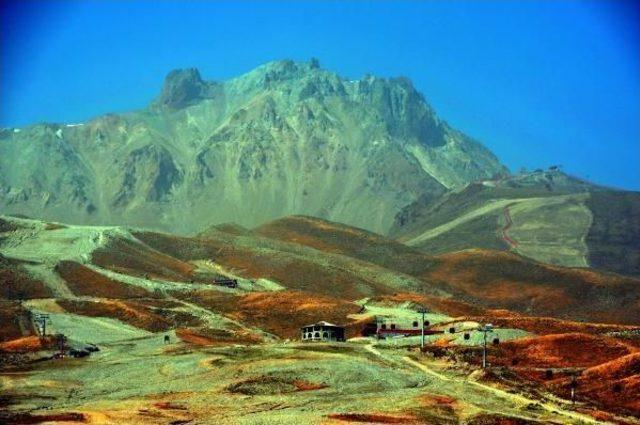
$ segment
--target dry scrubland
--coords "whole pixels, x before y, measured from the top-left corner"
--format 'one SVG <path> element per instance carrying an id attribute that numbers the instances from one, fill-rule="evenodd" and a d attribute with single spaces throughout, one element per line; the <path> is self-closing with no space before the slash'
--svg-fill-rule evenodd
<path id="1" fill-rule="evenodd" d="M 613 275 L 540 265 L 510 254 L 479 251 L 432 257 L 366 231 L 306 217 L 293 217 L 271 223 L 251 231 L 230 225 L 213 228 L 194 238 L 122 229 L 55 225 L 6 217 L 2 219 L 0 285 L 0 360 L 0 419 L 18 424 L 48 421 L 149 424 L 209 423 L 286 424 L 401 423 L 430 424 L 639 423 L 639 352 L 638 327 L 633 325 L 633 292 L 626 295 L 628 312 L 620 312 L 596 297 L 583 305 L 524 305 L 522 298 L 539 300 L 549 297 L 566 304 L 582 290 L 597 294 L 603 287 L 616 297 L 616 287 L 629 292 L 637 281 Z M 428 336 L 426 353 L 419 353 L 419 337 L 382 341 L 358 336 L 363 326 L 377 315 L 398 321 L 414 321 L 417 305 L 426 305 L 431 328 L 444 333 Z M 101 349 L 88 357 L 35 361 L 55 353 L 54 339 L 39 340 L 29 315 L 34 313 L 50 314 L 49 333 L 65 333 L 70 347 L 81 348 L 94 343 Z M 350 342 L 303 344 L 296 341 L 299 326 L 324 319 L 345 325 Z M 474 328 L 491 319 L 499 328 L 490 338 L 488 372 L 480 369 L 482 335 Z M 573 407 L 567 400 L 571 375 L 579 371 L 578 403 Z M 223 288 L 212 283 L 220 275 L 238 279 L 238 288 Z M 569 310 L 577 309 L 576 317 L 602 318 L 603 324 L 570 320 Z M 496 298 L 488 297 L 482 289 L 491 288 Z"/>

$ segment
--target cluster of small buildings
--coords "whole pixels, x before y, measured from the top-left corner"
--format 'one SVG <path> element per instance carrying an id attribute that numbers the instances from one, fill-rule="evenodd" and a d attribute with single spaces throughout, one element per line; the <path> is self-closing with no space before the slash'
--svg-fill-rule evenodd
<path id="1" fill-rule="evenodd" d="M 387 338 L 413 336 L 428 335 L 438 334 L 443 332 L 427 328 L 431 325 L 426 319 L 422 325 L 417 319 L 409 323 L 403 323 L 396 321 L 387 321 L 383 319 L 376 319 L 375 322 L 371 322 L 365 325 L 361 331 L 361 336 L 375 336 L 380 339 Z M 301 327 L 301 341 L 345 341 L 345 328 L 325 321 L 322 321 Z"/>

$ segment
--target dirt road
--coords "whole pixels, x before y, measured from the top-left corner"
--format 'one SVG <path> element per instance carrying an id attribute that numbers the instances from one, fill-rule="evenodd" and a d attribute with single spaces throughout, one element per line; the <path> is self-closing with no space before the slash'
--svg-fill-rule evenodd
<path id="1" fill-rule="evenodd" d="M 427 375 L 443 383 L 442 388 L 459 384 L 466 386 L 472 386 L 482 392 L 489 393 L 493 396 L 510 401 L 514 406 L 518 408 L 519 414 L 522 418 L 534 421 L 540 421 L 540 416 L 527 414 L 525 410 L 528 406 L 540 406 L 550 414 L 566 418 L 570 418 L 573 422 L 581 423 L 602 424 L 603 422 L 596 420 L 590 416 L 567 410 L 556 404 L 545 402 L 527 397 L 520 394 L 511 393 L 496 387 L 479 382 L 471 380 L 466 377 L 453 375 L 448 375 L 435 370 L 407 356 L 400 357 L 403 362 L 411 366 L 420 370 Z M 375 348 L 373 344 L 365 345 L 365 349 L 371 353 L 387 361 L 392 361 L 390 356 L 385 355 Z"/>
<path id="2" fill-rule="evenodd" d="M 510 213 L 509 208 L 514 203 L 506 205 L 503 209 L 503 212 L 505 220 L 505 224 L 502 229 L 502 239 L 513 249 L 518 248 L 518 243 L 514 240 L 508 235 L 508 231 L 512 226 L 513 224 Z"/>

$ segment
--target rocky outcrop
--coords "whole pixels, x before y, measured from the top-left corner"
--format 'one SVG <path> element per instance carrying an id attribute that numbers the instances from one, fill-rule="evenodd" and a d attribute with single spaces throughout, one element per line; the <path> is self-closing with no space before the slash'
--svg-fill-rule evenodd
<path id="1" fill-rule="evenodd" d="M 172 108 L 182 108 L 200 100 L 215 97 L 216 89 L 220 86 L 214 82 L 207 82 L 203 81 L 198 70 L 194 68 L 174 70 L 167 75 L 160 97 L 156 101 L 157 105 Z"/>
<path id="2" fill-rule="evenodd" d="M 138 199 L 145 201 L 162 201 L 170 195 L 172 189 L 181 182 L 182 174 L 176 166 L 167 150 L 154 145 L 148 145 L 131 152 L 126 161 L 116 195 L 113 200 L 113 206 L 126 206 L 132 201 Z"/>

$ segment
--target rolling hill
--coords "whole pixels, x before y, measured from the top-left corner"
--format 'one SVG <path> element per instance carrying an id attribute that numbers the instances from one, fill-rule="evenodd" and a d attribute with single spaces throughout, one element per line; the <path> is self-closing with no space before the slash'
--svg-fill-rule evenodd
<path id="1" fill-rule="evenodd" d="M 433 255 L 473 248 L 507 250 L 544 263 L 574 267 L 589 267 L 640 277 L 640 193 L 619 191 L 593 185 L 553 169 L 525 174 L 493 181 L 476 182 L 456 191 L 450 192 L 438 199 L 424 198 L 412 204 L 399 213 L 390 234 L 400 241 Z"/>
<path id="2" fill-rule="evenodd" d="M 3 289 L 5 299 L 48 297 L 72 298 L 82 296 L 125 299 L 156 299 L 171 290 L 216 290 L 211 281 L 221 276 L 233 276 L 255 290 L 290 290 L 352 302 L 363 298 L 406 293 L 431 298 L 432 305 L 454 310 L 466 305 L 489 309 L 506 309 L 531 315 L 607 323 L 637 324 L 640 316 L 640 281 L 614 274 L 541 264 L 518 255 L 499 251 L 471 250 L 450 254 L 431 256 L 371 232 L 319 219 L 296 216 L 275 221 L 242 235 L 211 229 L 194 238 L 140 230 L 105 227 L 51 225 L 37 221 L 5 217 L 3 221 L 12 225 L 14 230 L 3 233 L 0 250 L 7 265 L 2 272 L 7 276 Z M 20 293 L 16 291 L 14 282 L 18 279 L 25 282 Z"/>
<path id="3" fill-rule="evenodd" d="M 533 261 L 519 254 L 483 249 L 472 249 L 433 256 L 426 255 L 418 250 L 381 236 L 359 229 L 308 217 L 296 217 L 280 219 L 256 228 L 253 233 L 315 248 L 322 251 L 338 253 L 376 264 L 417 278 L 426 283 L 421 290 L 432 290 L 436 288 L 456 300 L 486 308 L 503 308 L 530 314 L 600 322 L 636 324 L 638 320 L 625 311 L 640 312 L 639 280 L 615 274 L 586 269 L 555 266 Z"/>
<path id="4" fill-rule="evenodd" d="M 632 396 L 615 397 L 621 390 L 635 390 L 640 309 L 640 281 L 609 273 L 541 264 L 510 252 L 475 250 L 432 256 L 370 231 L 305 216 L 286 217 L 250 230 L 231 224 L 211 227 L 193 238 L 133 228 L 71 225 L 4 216 L 0 220 L 0 381 L 6 390 L 1 398 L 0 421 L 19 422 L 67 420 L 100 423 L 106 420 L 141 424 L 192 420 L 232 423 L 239 414 L 258 422 L 305 416 L 312 424 L 333 418 L 409 423 L 458 423 L 471 417 L 478 423 L 501 423 L 514 417 L 531 419 L 533 423 L 561 423 L 569 417 L 594 422 L 587 414 L 627 424 L 639 407 Z M 431 329 L 446 332 L 429 336 L 426 349 L 432 356 L 419 355 L 419 337 L 395 338 L 386 341 L 360 337 L 363 327 L 380 316 L 415 321 L 418 305 L 426 306 Z M 299 327 L 325 319 L 345 326 L 350 343 L 298 343 Z M 489 348 L 489 359 L 497 372 L 480 373 L 477 367 L 482 338 L 476 326 L 491 321 L 496 324 L 495 334 L 502 342 Z M 567 369 L 583 371 L 580 414 L 540 391 L 566 397 Z M 83 358 L 55 358 L 58 332 L 68 337 L 68 347 L 98 347 L 100 351 Z M 38 314 L 48 314 L 48 337 L 40 338 L 34 317 Z M 237 287 L 226 287 L 215 282 L 222 277 L 237 280 Z M 33 401 L 45 399 L 47 409 L 33 408 Z M 348 410 L 344 408 L 345 395 L 356 395 Z M 556 380 L 545 380 L 545 370 L 551 368 Z M 228 404 L 225 408 L 211 409 L 211 401 Z"/>

